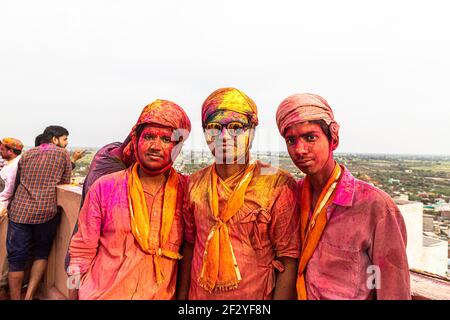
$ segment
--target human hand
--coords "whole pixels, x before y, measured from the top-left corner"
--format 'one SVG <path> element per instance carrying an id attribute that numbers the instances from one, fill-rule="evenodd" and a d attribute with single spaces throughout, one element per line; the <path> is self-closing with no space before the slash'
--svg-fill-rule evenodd
<path id="1" fill-rule="evenodd" d="M 0 208 L 0 218 L 5 217 L 7 216 L 8 212 L 7 213 L 7 208 Z"/>
<path id="2" fill-rule="evenodd" d="M 72 156 L 73 163 L 74 162 L 75 162 L 79 160 L 80 159 L 85 156 L 86 150 L 75 150 Z"/>

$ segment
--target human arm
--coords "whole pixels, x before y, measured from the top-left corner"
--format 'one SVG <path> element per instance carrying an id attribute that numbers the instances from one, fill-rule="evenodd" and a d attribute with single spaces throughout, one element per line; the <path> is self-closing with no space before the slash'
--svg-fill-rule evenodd
<path id="1" fill-rule="evenodd" d="M 379 300 L 407 300 L 411 299 L 410 286 L 410 277 L 408 263 L 406 253 L 406 227 L 402 216 L 398 208 L 393 203 L 387 207 L 386 213 L 377 223 L 374 230 L 372 246 L 372 265 L 370 270 L 367 270 L 368 276 L 368 280 L 367 285 L 372 285 L 376 292 L 376 298 Z"/>
<path id="2" fill-rule="evenodd" d="M 188 195 L 186 195 L 183 204 L 183 211 L 184 233 L 184 241 L 183 248 L 182 252 L 183 258 L 180 263 L 180 266 L 178 271 L 177 294 L 177 300 L 187 300 L 189 295 L 189 291 L 191 278 L 191 267 L 193 255 L 195 238 L 196 236 L 196 230 L 194 214 L 192 209 L 188 203 Z"/>
<path id="3" fill-rule="evenodd" d="M 190 285 L 191 267 L 192 260 L 194 247 L 194 244 L 185 241 L 182 252 L 183 258 L 181 261 L 180 266 L 178 271 L 177 294 L 176 300 L 187 300 L 189 292 Z"/>
<path id="4" fill-rule="evenodd" d="M 67 271 L 70 286 L 69 295 L 73 298 L 77 297 L 77 293 L 79 286 L 79 281 L 88 270 L 97 254 L 101 232 L 102 219 L 101 202 L 101 198 L 99 194 L 99 185 L 94 185 L 90 192 L 88 194 L 85 202 L 80 212 L 78 222 L 78 229 L 72 238 L 69 247 L 70 262 Z"/>
<path id="5" fill-rule="evenodd" d="M 274 243 L 277 259 L 283 266 L 278 268 L 273 299 L 276 300 L 292 300 L 296 299 L 296 284 L 298 268 L 298 260 L 300 253 L 299 224 L 299 217 L 298 208 L 296 202 L 295 184 L 291 181 L 286 185 L 281 187 L 279 191 L 279 195 L 273 206 L 272 213 L 272 220 L 270 228 L 271 238 Z"/>
<path id="6" fill-rule="evenodd" d="M 65 152 L 64 163 L 64 170 L 62 175 L 60 184 L 68 184 L 70 183 L 72 168 L 72 164 L 70 160 L 70 157 L 67 151 Z"/>

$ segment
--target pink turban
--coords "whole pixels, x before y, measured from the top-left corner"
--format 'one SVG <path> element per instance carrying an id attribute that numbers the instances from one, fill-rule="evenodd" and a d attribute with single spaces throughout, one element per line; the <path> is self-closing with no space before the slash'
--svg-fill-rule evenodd
<path id="1" fill-rule="evenodd" d="M 334 119 L 334 115 L 332 110 L 325 99 L 318 95 L 309 93 L 305 93 L 303 94 L 295 94 L 285 99 L 279 106 L 276 115 L 276 119 L 279 130 L 282 136 L 284 136 L 285 132 L 288 127 L 302 122 L 316 120 L 324 120 L 330 128 L 332 137 L 338 141 L 339 135 L 339 125 Z"/>
<path id="2" fill-rule="evenodd" d="M 174 130 L 181 129 L 177 134 L 177 136 L 182 136 L 184 141 L 187 139 L 191 130 L 191 123 L 185 111 L 179 106 L 172 101 L 158 99 L 153 102 L 144 108 L 137 122 L 133 127 L 130 134 L 131 140 L 125 148 L 123 154 L 124 161 L 128 164 L 130 164 L 137 160 L 137 145 L 138 139 L 136 129 L 142 124 L 153 124 L 173 128 Z"/>
<path id="3" fill-rule="evenodd" d="M 256 126 L 258 122 L 257 108 L 255 102 L 243 92 L 234 88 L 222 88 L 215 91 L 207 97 L 202 106 L 202 122 L 204 125 L 214 113 L 220 110 L 233 111 L 247 116 L 250 122 Z"/>

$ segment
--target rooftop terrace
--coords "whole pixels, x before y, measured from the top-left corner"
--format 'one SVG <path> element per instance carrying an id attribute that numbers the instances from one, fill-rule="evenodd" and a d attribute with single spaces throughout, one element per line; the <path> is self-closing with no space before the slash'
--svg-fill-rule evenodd
<path id="1" fill-rule="evenodd" d="M 78 217 L 78 213 L 81 199 L 81 188 L 76 186 L 68 185 L 58 186 L 57 193 L 58 204 L 62 210 L 61 222 L 57 232 L 52 250 L 49 257 L 48 266 L 41 288 L 39 295 L 39 299 L 66 299 L 68 292 L 67 286 L 68 280 L 64 266 L 65 257 L 72 233 L 74 227 Z M 450 283 L 449 279 L 420 271 L 421 270 L 411 270 L 411 295 L 413 299 L 422 300 L 450 300 Z M 6 223 L 0 223 L 0 240 L 2 244 L 0 247 L 0 262 L 6 255 L 6 250 L 5 246 L 6 236 Z"/>

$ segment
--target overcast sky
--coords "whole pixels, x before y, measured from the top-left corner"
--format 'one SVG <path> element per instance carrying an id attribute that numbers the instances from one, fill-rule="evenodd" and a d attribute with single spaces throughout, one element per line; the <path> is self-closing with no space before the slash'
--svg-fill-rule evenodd
<path id="1" fill-rule="evenodd" d="M 193 124 L 193 133 L 187 144 L 189 148 L 205 148 L 200 125 L 200 104 L 215 89 L 226 86 L 238 87 L 254 99 L 259 109 L 260 124 L 255 149 L 285 150 L 276 128 L 275 113 L 278 104 L 289 95 L 302 92 L 318 93 L 328 100 L 341 127 L 340 152 L 423 154 L 450 154 L 450 75 L 449 6 L 447 1 L 237 1 L 92 1 L 40 1 L 0 0 L 0 137 L 11 136 L 19 138 L 27 145 L 34 144 L 34 137 L 50 124 L 60 124 L 70 131 L 70 145 L 96 147 L 125 138 L 144 106 L 158 98 L 173 100 L 186 110 Z"/>

